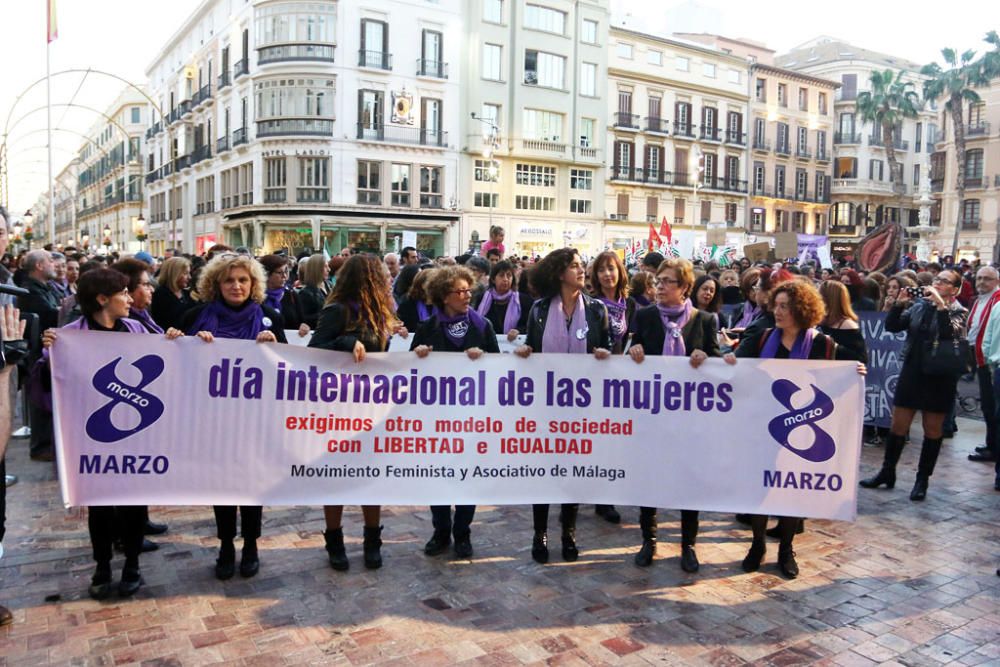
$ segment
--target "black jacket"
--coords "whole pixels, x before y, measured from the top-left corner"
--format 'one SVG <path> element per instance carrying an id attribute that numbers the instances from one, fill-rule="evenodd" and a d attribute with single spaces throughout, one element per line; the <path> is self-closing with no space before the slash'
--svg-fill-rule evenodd
<path id="1" fill-rule="evenodd" d="M 510 303 L 502 304 L 495 301 L 489 311 L 485 314 L 485 318 L 490 321 L 493 326 L 494 331 L 501 336 L 505 336 L 507 332 L 504 329 L 504 323 L 506 314 L 506 310 Z M 521 313 L 515 328 L 522 334 L 526 332 L 528 317 L 534 300 L 529 295 L 522 292 L 514 292 L 510 299 L 518 298 L 521 309 Z M 485 296 L 485 292 L 478 300 L 473 302 L 473 307 L 477 309 Z"/>
<path id="2" fill-rule="evenodd" d="M 58 313 L 60 305 L 60 300 L 54 289 L 47 284 L 30 277 L 26 277 L 22 286 L 29 291 L 29 295 L 20 295 L 17 300 L 18 309 L 23 312 L 28 312 L 37 314 L 39 318 L 39 334 L 50 328 L 58 327 Z"/>
<path id="3" fill-rule="evenodd" d="M 886 330 L 893 333 L 907 331 L 907 336 L 903 344 L 902 357 L 904 362 L 908 360 L 915 345 L 920 346 L 925 342 L 933 339 L 935 326 L 940 340 L 948 340 L 965 337 L 968 311 L 956 301 L 950 310 L 938 310 L 934 303 L 926 299 L 920 299 L 904 311 L 904 305 L 898 304 L 889 310 L 885 323 Z"/>
<path id="4" fill-rule="evenodd" d="M 301 322 L 309 325 L 312 330 L 316 328 L 320 312 L 323 308 L 327 295 L 318 288 L 311 286 L 307 286 L 300 289 L 297 293 L 297 297 Z"/>
<path id="5" fill-rule="evenodd" d="M 819 332 L 814 338 L 809 357 L 810 360 L 854 360 L 853 353 L 840 347 L 829 337 Z M 763 336 L 781 335 L 780 330 L 773 328 L 765 328 L 748 337 L 744 338 L 740 345 L 735 352 L 735 356 L 741 358 L 760 358 L 760 354 L 766 341 Z M 777 359 L 787 359 L 788 351 L 779 343 Z"/>
<path id="6" fill-rule="evenodd" d="M 690 318 L 681 331 L 688 357 L 695 350 L 700 349 L 710 357 L 721 357 L 715 321 L 713 314 L 694 309 Z M 631 345 L 642 345 L 646 355 L 658 355 L 662 354 L 666 331 L 656 304 L 636 310 L 635 329 Z"/>
<path id="7" fill-rule="evenodd" d="M 272 324 L 268 328 L 275 336 L 279 343 L 287 343 L 282 319 L 280 313 L 265 305 L 261 305 L 265 316 L 271 320 Z M 209 304 L 199 304 L 185 312 L 181 320 L 181 326 L 177 327 L 182 331 L 187 332 L 190 327 L 195 323 L 200 313 Z"/>
<path id="8" fill-rule="evenodd" d="M 421 323 L 416 301 L 408 297 L 404 297 L 398 304 L 396 314 L 399 319 L 410 332 L 414 332 L 420 327 Z M 427 306 L 428 312 L 431 310 L 431 306 Z"/>
<path id="9" fill-rule="evenodd" d="M 331 303 L 323 308 L 319 315 L 317 326 L 308 347 L 345 352 L 352 352 L 357 341 L 361 341 L 367 352 L 385 352 L 388 348 L 388 337 L 384 345 L 380 344 L 378 337 L 368 328 L 355 325 L 348 328 L 348 312 L 347 307 L 339 303 Z"/>
<path id="10" fill-rule="evenodd" d="M 284 325 L 286 329 L 298 329 L 302 322 L 298 296 L 294 290 L 286 289 L 282 299 L 280 311 L 282 316 Z"/>
<path id="11" fill-rule="evenodd" d="M 848 357 L 838 355 L 838 359 L 851 358 L 867 365 L 868 359 L 866 344 L 862 331 L 859 329 L 842 329 L 825 326 L 821 326 L 820 331 L 834 340 L 837 344 L 840 355 L 851 355 Z"/>
<path id="12" fill-rule="evenodd" d="M 429 345 L 434 351 L 453 352 L 461 352 L 473 348 L 481 348 L 484 352 L 495 353 L 500 353 L 496 334 L 490 322 L 486 320 L 484 329 L 480 332 L 475 326 L 470 326 L 461 347 L 454 345 L 441 329 L 437 316 L 433 316 L 418 327 L 411 344 L 411 351 L 420 345 Z"/>
<path id="13" fill-rule="evenodd" d="M 587 328 L 587 352 L 591 353 L 596 348 L 604 348 L 611 352 L 613 344 L 607 312 L 606 308 L 603 303 L 583 293 L 584 306 Z M 540 299 L 533 304 L 528 318 L 526 344 L 535 352 L 546 352 L 541 348 L 549 309 L 552 297 Z"/>
<path id="14" fill-rule="evenodd" d="M 180 325 L 185 312 L 197 305 L 187 290 L 183 290 L 180 298 L 176 297 L 166 286 L 162 285 L 154 290 L 150 307 L 150 314 L 156 323 L 165 330 L 172 327 L 180 329 Z"/>

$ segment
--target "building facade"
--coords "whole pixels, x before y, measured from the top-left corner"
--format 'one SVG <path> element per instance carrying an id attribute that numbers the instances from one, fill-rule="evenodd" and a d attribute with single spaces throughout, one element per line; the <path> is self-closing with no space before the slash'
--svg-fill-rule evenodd
<path id="1" fill-rule="evenodd" d="M 603 218 L 606 109 L 604 98 L 607 88 L 608 0 L 471 0 L 465 4 L 462 135 L 461 207 L 464 211 L 464 236 L 469 246 L 475 237 L 486 241 L 491 224 L 504 227 L 508 252 L 520 255 L 543 254 L 555 248 L 571 245 L 592 256 L 603 247 L 600 223 Z"/>
<path id="2" fill-rule="evenodd" d="M 607 144 L 611 150 L 606 191 L 605 239 L 613 248 L 624 248 L 634 241 L 647 238 L 649 223 L 658 228 L 665 217 L 675 230 L 690 230 L 698 241 L 707 242 L 709 228 L 725 229 L 726 242 L 741 247 L 746 240 L 747 211 L 748 103 L 747 59 L 703 43 L 646 34 L 620 26 L 610 30 Z"/>
<path id="3" fill-rule="evenodd" d="M 458 0 L 401 0 L 361 3 L 314 0 L 310 2 L 271 0 L 235 5 L 225 0 L 205 2 L 165 47 L 146 73 L 165 117 L 150 127 L 147 161 L 152 249 L 174 246 L 193 253 L 219 242 L 248 247 L 258 254 L 284 249 L 297 253 L 306 249 L 334 253 L 347 246 L 363 250 L 392 250 L 407 239 L 428 255 L 456 252 L 459 234 L 458 175 L 462 6 Z"/>

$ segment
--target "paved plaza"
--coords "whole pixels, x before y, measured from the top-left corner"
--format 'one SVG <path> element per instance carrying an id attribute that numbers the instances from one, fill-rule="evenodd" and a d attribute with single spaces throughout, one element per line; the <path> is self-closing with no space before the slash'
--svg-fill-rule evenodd
<path id="1" fill-rule="evenodd" d="M 531 507 L 480 507 L 473 527 L 474 561 L 424 557 L 421 547 L 432 532 L 428 508 L 390 507 L 383 510 L 385 567 L 372 573 L 362 567 L 360 511 L 350 508 L 346 524 L 352 570 L 337 574 L 326 565 L 320 508 L 265 508 L 260 575 L 221 583 L 212 577 L 216 546 L 211 508 L 152 508 L 153 519 L 171 524 L 159 551 L 142 556 L 145 585 L 134 600 L 94 602 L 85 594 L 93 568 L 84 518 L 61 507 L 55 473 L 48 465 L 29 462 L 24 441 L 11 442 L 7 468 L 22 478 L 9 491 L 7 553 L 0 562 L 0 600 L 14 611 L 14 624 L 0 629 L 0 665 L 196 665 L 367 664 L 426 665 L 867 665 L 1000 664 L 1000 494 L 992 489 L 992 466 L 967 462 L 966 454 L 982 441 L 983 424 L 962 418 L 956 438 L 946 442 L 926 503 L 908 501 L 919 447 L 908 446 L 901 461 L 899 486 L 892 492 L 862 491 L 856 524 L 812 520 L 795 544 L 802 575 L 795 581 L 784 580 L 776 570 L 777 543 L 770 542 L 765 566 L 756 574 L 744 574 L 739 566 L 749 544 L 749 533 L 729 515 L 704 514 L 698 552 L 703 567 L 695 576 L 680 571 L 678 513 L 662 511 L 659 556 L 652 569 L 638 569 L 631 560 L 640 540 L 636 508 L 623 508 L 624 524 L 615 527 L 594 516 L 590 505 L 583 508 L 577 536 L 583 552 L 577 564 L 563 564 L 558 559 L 558 529 L 553 515 L 553 564 L 540 566 L 530 560 Z M 878 465 L 882 449 L 865 446 L 862 466 L 866 472 Z M 123 561 L 114 560 L 116 580 Z"/>

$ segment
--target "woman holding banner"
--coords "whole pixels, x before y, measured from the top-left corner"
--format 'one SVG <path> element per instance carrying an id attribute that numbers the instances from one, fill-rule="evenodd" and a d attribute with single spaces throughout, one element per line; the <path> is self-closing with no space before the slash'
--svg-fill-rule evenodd
<path id="1" fill-rule="evenodd" d="M 603 304 L 584 293 L 586 274 L 584 263 L 574 248 L 562 248 L 549 253 L 532 269 L 531 280 L 541 298 L 533 304 L 529 315 L 526 344 L 514 351 L 519 357 L 528 358 L 533 352 L 552 353 L 593 354 L 596 359 L 605 359 L 610 356 L 613 343 L 607 310 Z M 549 556 L 547 537 L 549 504 L 534 504 L 533 509 L 534 534 L 531 557 L 538 563 L 547 563 Z M 562 504 L 560 516 L 562 527 L 562 555 L 564 560 L 572 562 L 578 559 L 578 548 L 575 541 L 575 529 L 579 505 L 574 503 Z"/>
<path id="2" fill-rule="evenodd" d="M 908 290 L 901 288 L 884 323 L 888 332 L 907 332 L 902 352 L 903 361 L 893 401 L 892 421 L 881 470 L 874 476 L 860 482 L 861 487 L 893 489 L 896 480 L 895 470 L 916 411 L 921 411 L 924 435 L 915 483 L 910 495 L 912 502 L 925 500 L 929 480 L 941 449 L 944 419 L 954 404 L 959 374 L 928 373 L 924 366 L 929 352 L 936 341 L 957 341 L 965 338 L 967 310 L 956 300 L 962 285 L 962 277 L 954 271 L 947 270 L 938 273 L 930 287 L 923 287 L 923 297 L 914 303 Z"/>
<path id="3" fill-rule="evenodd" d="M 227 253 L 222 253 L 209 262 L 200 273 L 197 291 L 201 304 L 186 312 L 181 322 L 183 331 L 210 344 L 216 338 L 254 340 L 259 343 L 286 343 L 281 314 L 264 304 L 266 279 L 262 266 L 250 257 Z M 215 576 L 222 581 L 232 578 L 235 573 L 235 540 L 237 521 L 237 506 L 214 506 L 220 550 L 215 569 Z M 262 506 L 240 506 L 239 510 L 243 543 L 239 570 L 243 578 L 253 577 L 260 569 L 257 541 L 261 534 Z"/>
<path id="4" fill-rule="evenodd" d="M 189 286 L 191 279 L 191 264 L 189 260 L 183 257 L 171 257 L 164 261 L 157 275 L 158 286 L 153 293 L 150 309 L 150 313 L 157 324 L 165 330 L 172 328 L 179 328 L 181 319 L 185 312 L 196 305 L 190 294 Z"/>
<path id="5" fill-rule="evenodd" d="M 303 326 L 296 292 L 287 286 L 290 275 L 290 261 L 287 256 L 271 254 L 260 258 L 259 262 L 264 269 L 267 280 L 265 288 L 265 305 L 281 313 L 283 324 L 286 330 L 298 329 L 300 337 L 308 334 L 308 326 Z"/>
<path id="6" fill-rule="evenodd" d="M 142 584 L 139 562 L 147 519 L 146 506 L 96 506 L 88 508 L 88 526 L 96 568 L 88 592 L 93 599 L 102 600 L 110 596 L 112 585 L 111 564 L 114 540 L 120 540 L 125 559 L 118 590 L 119 596 L 128 597 L 137 592 Z M 77 295 L 82 317 L 64 327 L 66 329 L 145 334 L 149 331 L 142 323 L 128 317 L 133 302 L 129 292 L 129 278 L 119 271 L 101 268 L 88 271 L 80 276 Z M 57 329 L 48 329 L 41 337 L 46 356 L 58 337 Z M 181 332 L 172 328 L 166 335 L 171 339 L 179 337 Z"/>
<path id="7" fill-rule="evenodd" d="M 791 280 L 778 285 L 770 291 L 769 308 L 776 326 L 767 328 L 743 340 L 736 351 L 735 357 L 775 359 L 852 360 L 851 354 L 838 346 L 833 339 L 814 329 L 823 319 L 825 312 L 822 297 L 812 284 L 804 280 Z M 799 571 L 793 548 L 794 537 L 800 524 L 800 519 L 791 517 L 779 517 L 777 531 L 780 540 L 778 564 L 781 571 L 787 578 L 796 578 Z M 767 515 L 750 515 L 753 534 L 752 545 L 742 563 L 745 572 L 757 571 L 767 550 L 765 540 Z M 867 374 L 865 365 L 858 362 L 858 374 Z M 728 362 L 732 355 L 727 355 Z"/>
<path id="8" fill-rule="evenodd" d="M 338 272 L 338 279 L 319 316 L 317 328 L 308 347 L 351 353 L 356 363 L 362 363 L 369 352 L 386 352 L 392 333 L 399 333 L 405 337 L 409 333 L 399 323 L 394 313 L 387 268 L 374 256 L 357 254 L 349 257 Z M 349 570 L 342 528 L 343 506 L 324 506 L 326 529 L 323 536 L 331 567 L 339 571 Z M 382 565 L 381 544 L 380 506 L 362 506 L 364 522 L 363 536 L 364 567 L 377 570 Z"/>
<path id="9" fill-rule="evenodd" d="M 526 330 L 526 324 L 532 301 L 528 295 L 517 290 L 517 281 L 513 264 L 506 260 L 501 260 L 492 266 L 489 279 L 489 286 L 476 306 L 477 313 L 491 323 L 494 331 L 500 335 L 506 335 L 508 341 L 512 341 Z"/>
<path id="10" fill-rule="evenodd" d="M 707 357 L 721 357 L 717 338 L 716 321 L 713 314 L 693 307 L 690 299 L 695 281 L 692 264 L 688 260 L 673 258 L 663 261 L 656 275 L 656 304 L 639 310 L 636 315 L 635 329 L 628 355 L 637 363 L 642 363 L 646 355 L 687 356 L 693 368 L 698 368 Z M 695 510 L 681 510 L 682 547 L 681 566 L 686 573 L 698 572 L 699 564 L 694 547 L 699 527 L 699 513 Z M 651 565 L 656 551 L 657 529 L 657 508 L 643 506 L 640 510 L 640 525 L 643 540 L 641 549 L 635 556 L 635 564 L 644 567 Z"/>
<path id="11" fill-rule="evenodd" d="M 470 307 L 472 290 L 476 280 L 471 271 L 460 266 L 448 266 L 437 269 L 427 283 L 426 292 L 437 311 L 416 332 L 410 348 L 421 358 L 426 358 L 431 351 L 450 352 L 465 352 L 470 360 L 475 361 L 485 353 L 499 353 L 497 337 L 490 321 Z M 476 510 L 475 505 L 457 505 L 452 519 L 451 506 L 431 506 L 434 533 L 423 549 L 426 555 L 435 556 L 445 552 L 454 534 L 454 550 L 456 557 L 466 559 L 473 555 L 470 527 Z M 508 280 L 506 293 L 515 297 L 517 293 L 512 291 Z M 507 262 L 498 262 L 495 267 L 505 264 L 510 267 Z"/>

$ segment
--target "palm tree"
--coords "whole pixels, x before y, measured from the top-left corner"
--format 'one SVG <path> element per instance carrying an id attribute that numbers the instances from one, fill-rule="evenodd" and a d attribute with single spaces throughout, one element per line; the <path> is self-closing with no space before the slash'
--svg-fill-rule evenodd
<path id="1" fill-rule="evenodd" d="M 913 90 L 913 83 L 904 80 L 904 72 L 888 69 L 884 71 L 873 71 L 870 77 L 871 91 L 862 92 L 858 95 L 856 105 L 862 123 L 870 123 L 880 129 L 895 193 L 902 194 L 904 190 L 902 170 L 898 164 L 895 151 L 896 129 L 900 127 L 904 118 L 915 118 L 922 105 L 918 93 Z"/>
<path id="2" fill-rule="evenodd" d="M 945 101 L 945 110 L 952 117 L 955 142 L 956 170 L 956 187 L 959 211 L 963 211 L 965 188 L 965 170 L 966 144 L 964 114 L 964 103 L 976 104 L 981 101 L 974 88 L 986 85 L 989 79 L 983 61 L 975 61 L 975 51 L 969 50 L 959 56 L 954 49 L 946 48 L 940 51 L 948 69 L 944 69 L 936 62 L 924 66 L 921 70 L 921 74 L 928 78 L 924 81 L 923 94 L 926 101 L 935 102 L 942 99 Z M 961 227 L 960 216 L 956 217 L 951 257 L 956 258 Z"/>

